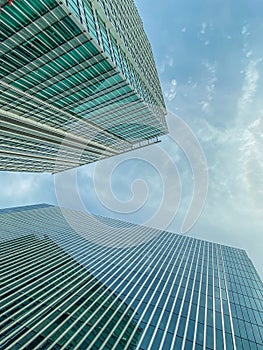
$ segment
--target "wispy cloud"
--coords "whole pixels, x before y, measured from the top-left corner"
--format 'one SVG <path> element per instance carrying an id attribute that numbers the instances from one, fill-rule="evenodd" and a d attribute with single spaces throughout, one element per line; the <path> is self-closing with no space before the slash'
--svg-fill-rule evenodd
<path id="1" fill-rule="evenodd" d="M 201 29 L 200 34 L 203 34 L 201 35 L 205 34 L 207 26 L 207 23 L 203 22 L 201 26 Z"/>
<path id="2" fill-rule="evenodd" d="M 249 26 L 250 25 L 246 24 L 244 25 L 243 25 L 241 30 L 241 34 L 243 38 L 243 53 L 246 55 L 249 50 L 249 43 L 248 41 L 249 37 L 251 34 L 249 30 Z"/>
<path id="3" fill-rule="evenodd" d="M 177 92 L 176 93 L 177 83 L 175 79 L 172 79 L 168 84 L 168 85 L 165 89 L 164 94 L 167 100 L 170 102 L 174 100 L 176 96 Z"/>
<path id="4" fill-rule="evenodd" d="M 201 107 L 203 112 L 207 113 L 209 110 L 214 97 L 216 83 L 217 81 L 216 71 L 217 71 L 215 62 L 213 63 L 206 62 L 204 65 L 207 71 L 208 76 L 207 83 L 205 90 L 206 94 L 205 99 L 200 102 Z"/>
<path id="5" fill-rule="evenodd" d="M 204 22 L 203 21 L 201 25 L 201 29 L 198 33 L 197 36 L 200 41 L 206 46 L 208 46 L 210 43 L 211 36 L 212 32 L 214 29 L 212 25 L 208 23 Z"/>
<path id="6" fill-rule="evenodd" d="M 258 81 L 260 77 L 260 75 L 259 71 L 257 67 L 259 63 L 260 61 L 261 63 L 261 58 L 256 60 L 252 59 L 249 62 L 246 68 L 244 82 L 242 88 L 242 94 L 238 102 L 238 112 L 239 116 L 246 111 L 247 108 L 251 102 L 252 102 L 257 89 Z"/>
<path id="7" fill-rule="evenodd" d="M 167 68 L 171 68 L 173 67 L 175 63 L 174 61 L 174 57 L 170 55 L 166 55 L 164 59 L 160 65 L 160 66 L 159 70 L 162 75 L 167 69 Z"/>

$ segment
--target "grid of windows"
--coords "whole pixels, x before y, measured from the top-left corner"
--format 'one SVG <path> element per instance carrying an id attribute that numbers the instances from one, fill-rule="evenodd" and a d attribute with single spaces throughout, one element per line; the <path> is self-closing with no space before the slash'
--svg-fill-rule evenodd
<path id="1" fill-rule="evenodd" d="M 164 104 L 157 73 L 150 44 L 144 31 L 143 25 L 133 0 L 120 1 L 101 1 L 93 0 L 89 1 L 79 0 L 64 0 L 72 11 L 80 20 L 83 25 L 87 28 L 94 38 L 120 70 L 129 82 L 141 96 L 146 98 L 150 103 L 154 98 L 160 106 Z"/>
<path id="2" fill-rule="evenodd" d="M 6 272 L 0 292 L 3 303 L 0 323 L 3 328 L 0 344 L 7 344 L 6 349 L 15 349 L 21 340 L 35 341 L 39 348 L 83 349 L 174 349 L 263 350 L 263 285 L 251 261 L 243 250 L 120 221 L 42 205 L 0 212 L 1 229 L 0 237 L 5 265 L 0 265 Z M 38 314 L 43 315 L 42 324 L 33 323 Z M 54 320 L 51 333 L 46 332 L 50 319 Z M 40 298 L 42 302 L 41 308 L 37 302 Z M 31 306 L 38 312 L 33 313 Z M 20 293 L 27 297 L 22 299 Z"/>
<path id="3" fill-rule="evenodd" d="M 123 332 L 118 349 L 123 349 L 135 326 L 135 322 L 131 319 L 132 311 L 127 304 L 123 304 L 120 299 L 116 298 L 105 286 L 97 280 L 82 266 L 75 261 L 52 241 L 47 237 L 39 239 L 31 234 L 21 238 L 19 238 L 0 244 L 1 251 L 4 251 L 1 268 L 2 286 L 1 302 L 2 348 L 8 349 L 35 348 L 44 349 L 48 348 L 61 349 L 67 341 L 67 349 L 74 349 L 80 341 L 86 349 L 93 340 L 93 349 L 100 349 L 101 344 L 111 330 L 111 325 L 104 327 L 107 320 L 111 319 L 111 323 L 118 323 L 121 314 L 125 313 L 125 317 L 120 320 L 119 325 L 107 342 L 106 348 L 111 348 L 119 334 Z M 141 330 L 139 327 L 133 336 L 130 349 L 134 348 Z M 36 251 L 41 262 L 37 262 L 32 255 L 32 248 L 36 254 Z M 95 336 L 103 328 L 101 338 L 94 342 Z M 103 317 L 94 328 L 93 323 L 100 318 L 103 313 Z M 19 261 L 19 269 L 14 268 L 14 263 Z M 86 333 L 90 331 L 90 336 L 86 338 Z M 10 266 L 13 270 L 10 274 Z M 104 304 L 103 308 L 98 306 Z"/>
<path id="4" fill-rule="evenodd" d="M 38 129 L 44 125 L 68 133 L 67 137 L 73 134 L 84 136 L 88 144 L 106 151 L 101 157 L 117 154 L 141 146 L 140 142 L 147 140 L 151 143 L 155 142 L 155 138 L 168 132 L 164 118 L 165 110 L 157 75 L 150 48 L 147 55 L 143 55 L 144 65 L 132 58 L 134 54 L 126 44 L 128 32 L 114 29 L 112 16 L 107 16 L 97 1 L 71 0 L 65 2 L 24 0 L 20 2 L 14 2 L 12 6 L 5 6 L 0 15 L 1 34 L 0 69 L 0 89 L 1 97 L 0 112 L 1 118 L 8 119 L 8 128 L 13 120 L 24 123 L 26 130 L 20 131 L 27 136 L 33 129 L 31 122 L 38 123 Z M 39 134 L 33 132 L 32 143 L 35 139 L 36 145 L 31 146 L 31 152 L 21 143 L 20 134 L 6 129 L 1 130 L 0 140 L 4 148 L 1 170 L 13 170 L 50 171 L 54 170 L 54 158 L 41 151 L 45 148 L 48 153 L 57 154 L 51 134 L 44 143 Z M 61 156 L 56 171 L 72 167 L 75 158 Z M 98 159 L 96 153 L 89 149 L 81 159 L 80 164 L 88 163 Z M 11 133 L 17 144 L 12 146 L 5 138 Z M 20 147 L 22 154 L 11 152 L 10 147 Z M 131 2 L 127 6 L 135 12 L 135 5 Z M 133 45 L 139 50 L 141 44 L 134 41 Z M 145 65 L 149 66 L 151 74 L 145 71 Z M 115 12 L 124 10 L 117 6 Z M 18 165 L 25 160 L 25 167 Z M 37 160 L 31 157 L 34 151 Z M 141 24 L 141 32 L 145 34 Z M 8 154 L 9 161 L 5 161 Z"/>

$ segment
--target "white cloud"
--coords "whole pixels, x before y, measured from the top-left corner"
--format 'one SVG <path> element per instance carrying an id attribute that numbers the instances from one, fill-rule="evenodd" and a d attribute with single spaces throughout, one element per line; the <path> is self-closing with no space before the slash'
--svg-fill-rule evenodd
<path id="1" fill-rule="evenodd" d="M 245 37 L 249 36 L 250 34 L 249 30 L 249 26 L 246 24 L 247 25 L 243 25 L 241 30 L 241 34 Z"/>
<path id="2" fill-rule="evenodd" d="M 207 23 L 203 22 L 201 26 L 201 29 L 200 34 L 203 34 L 201 35 L 205 34 L 207 26 Z"/>
<path id="3" fill-rule="evenodd" d="M 258 81 L 260 76 L 259 71 L 257 68 L 258 63 L 261 62 L 261 58 L 257 60 L 250 60 L 246 68 L 245 72 L 245 76 L 242 88 L 242 94 L 238 102 L 238 114 L 240 115 L 244 112 L 245 112 L 248 106 L 252 101 L 256 92 L 257 88 Z"/>
<path id="4" fill-rule="evenodd" d="M 252 50 L 249 50 L 246 54 L 246 58 L 250 58 L 253 54 Z"/>
<path id="5" fill-rule="evenodd" d="M 175 79 L 172 79 L 171 81 L 165 89 L 164 94 L 164 95 L 167 99 L 170 102 L 174 100 L 176 96 L 177 92 L 176 91 L 177 87 L 177 83 Z"/>
<path id="6" fill-rule="evenodd" d="M 201 101 L 200 104 L 203 112 L 207 112 L 209 109 L 210 104 L 209 103 L 208 101 Z"/>
<path id="7" fill-rule="evenodd" d="M 263 201 L 263 197 L 259 189 L 263 187 L 263 161 L 262 157 L 263 151 L 263 119 L 260 117 L 254 121 L 240 127 L 238 123 L 232 127 L 220 128 L 214 126 L 206 120 L 202 119 L 196 120 L 195 125 L 196 132 L 199 139 L 203 145 L 207 155 L 211 173 L 210 194 L 215 197 L 228 198 L 232 193 L 235 203 L 230 204 L 235 206 L 235 210 L 250 212 L 253 206 L 255 212 L 253 215 L 257 215 L 261 212 L 262 216 Z M 261 207 L 257 204 L 261 202 Z M 224 205 L 219 202 L 218 205 Z"/>
<path id="8" fill-rule="evenodd" d="M 197 36 L 200 41 L 206 46 L 210 45 L 211 33 L 214 29 L 213 25 L 205 22 L 204 21 L 201 25 L 201 29 L 198 33 Z"/>
<path id="9" fill-rule="evenodd" d="M 216 81 L 217 83 L 216 68 L 216 63 L 208 63 L 210 62 L 204 64 L 205 68 L 206 66 L 208 76 L 205 90 L 206 94 L 205 99 L 200 102 L 201 107 L 203 112 L 207 113 L 208 111 L 209 113 L 210 106 L 213 100 L 215 91 Z"/>
<path id="10" fill-rule="evenodd" d="M 173 67 L 175 63 L 174 62 L 174 58 L 172 56 L 168 55 L 166 55 L 163 61 L 160 66 L 160 70 L 159 68 L 160 73 L 164 73 L 165 72 L 167 68 L 171 68 Z"/>

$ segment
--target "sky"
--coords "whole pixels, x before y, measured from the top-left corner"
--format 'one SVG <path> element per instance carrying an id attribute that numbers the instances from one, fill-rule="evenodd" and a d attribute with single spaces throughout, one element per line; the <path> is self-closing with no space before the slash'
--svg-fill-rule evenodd
<path id="1" fill-rule="evenodd" d="M 263 25 L 262 18 L 263 4 L 261 0 L 205 0 L 136 0 L 154 54 L 168 113 L 167 120 L 170 134 L 161 138 L 162 143 L 57 175 L 0 172 L 1 193 L 0 207 L 4 207 L 40 203 L 58 204 L 77 209 L 84 208 L 90 212 L 151 226 L 245 249 L 263 279 L 263 105 L 262 101 L 263 89 Z"/>

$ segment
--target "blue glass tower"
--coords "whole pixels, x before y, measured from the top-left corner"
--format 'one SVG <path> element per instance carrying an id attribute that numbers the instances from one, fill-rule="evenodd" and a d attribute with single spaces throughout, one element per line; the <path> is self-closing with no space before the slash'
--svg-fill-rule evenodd
<path id="1" fill-rule="evenodd" d="M 1 254 L 0 325 L 1 330 L 0 349 L 105 349 L 192 349 L 263 350 L 263 285 L 252 263 L 244 250 L 209 242 L 133 224 L 46 205 L 0 211 L 1 230 L 0 237 Z"/>

